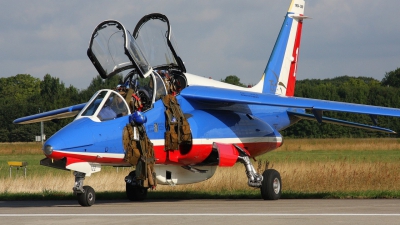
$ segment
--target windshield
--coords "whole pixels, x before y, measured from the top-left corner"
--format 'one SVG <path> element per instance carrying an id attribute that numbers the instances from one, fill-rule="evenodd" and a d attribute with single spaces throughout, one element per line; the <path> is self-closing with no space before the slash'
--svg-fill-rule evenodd
<path id="1" fill-rule="evenodd" d="M 124 116 L 128 114 L 128 109 L 124 99 L 123 99 L 118 95 L 112 91 L 104 103 L 102 107 L 97 116 L 101 121 L 113 119 L 115 118 Z"/>
<path id="2" fill-rule="evenodd" d="M 82 116 L 97 118 L 101 121 L 109 120 L 130 114 L 125 100 L 119 95 L 115 91 L 109 90 L 103 90 L 99 91 L 95 97 L 91 99 L 91 101 L 81 114 L 80 117 L 84 117 Z"/>
<path id="3" fill-rule="evenodd" d="M 89 105 L 81 115 L 82 116 L 90 116 L 94 115 L 94 114 L 102 101 L 103 101 L 104 97 L 107 95 L 107 91 L 101 91 L 95 98 L 91 98 L 93 99 L 92 101 Z"/>

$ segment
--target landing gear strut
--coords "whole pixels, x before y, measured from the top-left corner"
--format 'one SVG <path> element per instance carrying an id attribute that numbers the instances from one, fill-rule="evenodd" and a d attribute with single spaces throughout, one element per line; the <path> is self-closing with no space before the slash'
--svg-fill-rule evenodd
<path id="1" fill-rule="evenodd" d="M 248 186 L 253 187 L 260 188 L 262 198 L 265 200 L 278 200 L 281 196 L 282 183 L 281 178 L 279 172 L 273 169 L 268 169 L 264 171 L 262 175 L 258 174 L 250 161 L 249 155 L 242 149 L 239 146 L 235 145 L 239 152 L 238 161 L 244 165 L 246 170 L 246 174 L 248 178 Z"/>
<path id="2" fill-rule="evenodd" d="M 248 185 L 251 187 L 260 187 L 262 184 L 263 178 L 264 177 L 257 173 L 252 164 L 250 161 L 250 159 L 247 155 L 245 156 L 240 156 L 238 157 L 238 161 L 245 165 L 246 170 L 246 174 L 248 178 Z"/>
<path id="3" fill-rule="evenodd" d="M 95 192 L 93 188 L 89 186 L 83 186 L 83 182 L 85 178 L 85 173 L 76 172 L 76 171 L 73 173 L 75 177 L 75 184 L 73 188 L 73 192 L 78 198 L 78 203 L 82 206 L 86 206 L 84 207 L 91 206 L 95 203 Z"/>

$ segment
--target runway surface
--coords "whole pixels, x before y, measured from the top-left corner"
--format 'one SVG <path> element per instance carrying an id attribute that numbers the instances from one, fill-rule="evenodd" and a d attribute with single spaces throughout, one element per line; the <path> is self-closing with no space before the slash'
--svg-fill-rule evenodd
<path id="1" fill-rule="evenodd" d="M 164 200 L 158 201 L 154 200 L 141 202 L 115 201 L 98 201 L 91 207 L 80 207 L 76 201 L 0 201 L 0 224 L 31 224 L 35 225 L 54 224 L 155 224 L 243 224 L 247 225 L 272 223 L 279 224 L 394 224 L 400 224 L 400 199 L 339 200 L 335 199 L 319 200 L 289 200 L 267 201 L 253 200 Z"/>

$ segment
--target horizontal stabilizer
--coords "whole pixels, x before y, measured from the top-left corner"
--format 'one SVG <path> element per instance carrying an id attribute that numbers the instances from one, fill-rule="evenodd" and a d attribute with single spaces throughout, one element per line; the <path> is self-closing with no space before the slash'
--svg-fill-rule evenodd
<path id="1" fill-rule="evenodd" d="M 289 17 L 300 20 L 307 19 L 312 19 L 310 17 L 301 15 L 292 15 Z"/>
<path id="2" fill-rule="evenodd" d="M 389 129 L 376 126 L 372 126 L 370 125 L 357 123 L 348 121 L 331 118 L 322 116 L 321 118 L 322 122 L 334 124 L 351 127 L 364 129 L 368 130 L 377 131 L 394 134 L 397 133 L 394 131 Z M 291 111 L 287 111 L 288 115 L 290 115 L 295 116 L 302 119 L 312 120 L 320 122 L 318 118 L 311 114 L 295 112 Z"/>
<path id="3" fill-rule="evenodd" d="M 25 117 L 19 118 L 13 121 L 14 124 L 25 124 L 34 123 L 51 120 L 69 118 L 75 116 L 85 107 L 86 103 L 82 103 L 82 104 L 75 105 L 63 108 L 50 111 L 37 114 Z"/>

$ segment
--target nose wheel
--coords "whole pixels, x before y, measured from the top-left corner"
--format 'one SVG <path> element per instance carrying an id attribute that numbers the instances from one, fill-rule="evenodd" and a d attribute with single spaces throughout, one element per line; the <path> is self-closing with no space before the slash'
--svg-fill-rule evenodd
<path id="1" fill-rule="evenodd" d="M 93 188 L 89 186 L 83 186 L 84 193 L 78 193 L 77 195 L 78 199 L 78 203 L 82 206 L 92 206 L 95 202 L 95 192 Z"/>
<path id="2" fill-rule="evenodd" d="M 95 202 L 96 197 L 95 192 L 93 188 L 89 186 L 83 186 L 83 182 L 85 178 L 85 173 L 75 172 L 74 171 L 75 180 L 75 184 L 73 188 L 73 192 L 75 196 L 76 195 L 78 199 L 78 203 L 82 206 L 86 207 L 88 206 L 92 206 Z"/>

